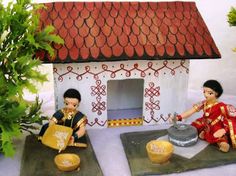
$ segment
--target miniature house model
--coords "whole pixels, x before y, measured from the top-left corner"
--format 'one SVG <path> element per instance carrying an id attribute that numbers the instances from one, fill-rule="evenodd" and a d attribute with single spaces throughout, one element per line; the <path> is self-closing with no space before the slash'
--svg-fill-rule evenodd
<path id="1" fill-rule="evenodd" d="M 63 93 L 69 88 L 75 88 L 80 91 L 82 99 L 79 110 L 88 116 L 88 127 L 103 128 L 110 126 L 125 125 L 148 125 L 161 123 L 165 123 L 173 112 L 180 112 L 184 110 L 187 93 L 189 65 L 190 59 L 219 58 L 220 54 L 194 2 L 55 2 L 44 4 L 47 8 L 40 11 L 41 17 L 41 25 L 44 26 L 50 24 L 56 28 L 56 33 L 64 39 L 64 45 L 54 45 L 55 51 L 55 57 L 51 58 L 43 51 L 39 53 L 42 61 L 46 63 L 54 63 L 54 81 L 55 89 L 56 107 L 60 109 L 63 105 Z"/>

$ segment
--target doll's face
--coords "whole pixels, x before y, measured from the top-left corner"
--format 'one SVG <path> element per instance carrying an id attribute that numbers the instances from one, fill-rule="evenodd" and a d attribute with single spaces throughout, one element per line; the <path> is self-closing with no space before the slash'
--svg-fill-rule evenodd
<path id="1" fill-rule="evenodd" d="M 217 93 L 213 90 L 212 89 L 207 87 L 203 87 L 203 93 L 207 101 L 213 101 L 217 99 Z"/>
<path id="2" fill-rule="evenodd" d="M 67 108 L 69 110 L 74 110 L 78 107 L 79 103 L 78 99 L 76 98 L 65 98 L 64 100 L 65 108 Z"/>

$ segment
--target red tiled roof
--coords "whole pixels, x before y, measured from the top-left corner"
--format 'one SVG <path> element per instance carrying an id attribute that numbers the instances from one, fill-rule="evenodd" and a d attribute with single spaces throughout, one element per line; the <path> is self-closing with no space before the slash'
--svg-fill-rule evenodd
<path id="1" fill-rule="evenodd" d="M 55 58 L 50 58 L 42 52 L 38 53 L 44 62 L 55 62 L 59 63 L 66 62 L 75 62 L 106 61 L 134 59 L 174 59 L 217 58 L 221 57 L 219 52 L 194 2 L 55 2 L 43 4 L 48 8 L 40 10 L 41 18 L 41 27 L 51 24 L 56 28 L 56 33 L 60 35 L 64 40 L 64 45 L 54 45 L 56 54 Z"/>

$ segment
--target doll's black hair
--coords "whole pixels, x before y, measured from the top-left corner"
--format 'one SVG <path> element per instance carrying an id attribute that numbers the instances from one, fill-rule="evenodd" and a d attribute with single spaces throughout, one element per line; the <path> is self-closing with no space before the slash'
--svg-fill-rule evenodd
<path id="1" fill-rule="evenodd" d="M 74 98 L 78 99 L 79 103 L 81 100 L 81 95 L 79 91 L 75 89 L 71 89 L 73 88 L 66 90 L 66 91 L 63 96 L 65 98 Z"/>
<path id="2" fill-rule="evenodd" d="M 206 81 L 203 85 L 203 87 L 207 87 L 212 89 L 213 90 L 217 93 L 217 98 L 218 98 L 222 95 L 223 91 L 223 89 L 221 85 L 218 81 L 214 80 L 210 80 Z"/>

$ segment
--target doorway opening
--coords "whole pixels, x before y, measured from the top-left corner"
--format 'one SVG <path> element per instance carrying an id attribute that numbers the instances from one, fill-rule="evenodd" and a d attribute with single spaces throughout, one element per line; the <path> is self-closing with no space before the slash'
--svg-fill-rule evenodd
<path id="1" fill-rule="evenodd" d="M 143 98 L 144 84 L 144 80 L 142 79 L 127 79 L 123 80 L 109 80 L 107 84 L 107 106 L 108 112 L 107 110 L 108 122 L 108 127 L 127 126 L 131 126 L 142 125 L 143 119 L 142 121 L 143 111 L 142 113 L 143 105 Z"/>

